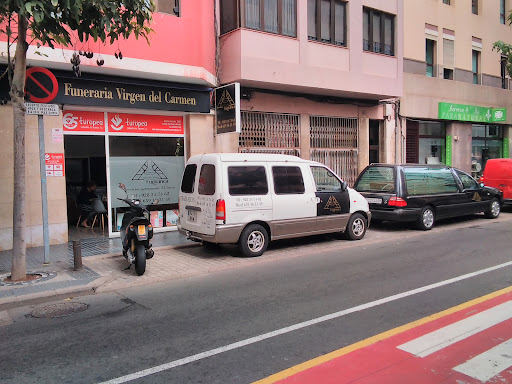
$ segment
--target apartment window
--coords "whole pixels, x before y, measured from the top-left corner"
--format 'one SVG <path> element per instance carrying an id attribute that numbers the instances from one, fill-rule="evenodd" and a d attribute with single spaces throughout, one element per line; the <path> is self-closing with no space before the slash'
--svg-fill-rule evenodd
<path id="1" fill-rule="evenodd" d="M 455 41 L 450 39 L 445 38 L 443 41 L 443 78 L 446 79 L 453 80 L 454 68 L 454 45 Z"/>
<path id="2" fill-rule="evenodd" d="M 500 0 L 500 22 L 501 24 L 505 24 L 506 19 L 505 0 Z"/>
<path id="3" fill-rule="evenodd" d="M 297 32 L 296 15 L 296 8 L 297 0 L 220 0 L 221 16 L 221 33 L 224 34 L 237 28 L 241 27 L 294 37 L 296 37 Z"/>
<path id="4" fill-rule="evenodd" d="M 155 0 L 155 8 L 156 12 L 169 14 L 177 16 L 180 16 L 180 0 Z"/>
<path id="5" fill-rule="evenodd" d="M 450 0 L 443 0 L 443 3 L 449 5 L 450 5 Z"/>
<path id="6" fill-rule="evenodd" d="M 434 77 L 435 75 L 434 71 L 435 49 L 435 41 L 430 39 L 426 39 L 426 76 L 430 77 Z"/>
<path id="7" fill-rule="evenodd" d="M 476 15 L 478 15 L 478 0 L 472 0 L 472 13 Z"/>
<path id="8" fill-rule="evenodd" d="M 347 46 L 346 33 L 346 2 L 338 0 L 308 0 L 308 39 L 343 46 Z"/>
<path id="9" fill-rule="evenodd" d="M 472 66 L 473 80 L 473 84 L 479 84 L 479 68 L 480 52 L 475 50 L 472 50 Z"/>
<path id="10" fill-rule="evenodd" d="M 364 7 L 363 10 L 363 49 L 366 51 L 381 53 L 388 55 L 394 56 L 394 24 L 395 16 L 376 10 Z"/>
<path id="11" fill-rule="evenodd" d="M 501 78 L 502 88 L 504 89 L 508 89 L 507 82 L 507 63 L 508 59 L 507 56 L 501 56 L 500 64 L 501 70 Z"/>

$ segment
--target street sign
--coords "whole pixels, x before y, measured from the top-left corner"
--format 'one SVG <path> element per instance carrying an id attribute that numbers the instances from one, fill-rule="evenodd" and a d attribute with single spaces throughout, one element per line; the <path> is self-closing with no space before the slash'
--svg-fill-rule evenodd
<path id="1" fill-rule="evenodd" d="M 50 104 L 30 103 L 26 102 L 25 104 L 26 110 L 26 114 L 31 115 L 47 115 L 58 116 L 60 113 L 58 104 Z"/>

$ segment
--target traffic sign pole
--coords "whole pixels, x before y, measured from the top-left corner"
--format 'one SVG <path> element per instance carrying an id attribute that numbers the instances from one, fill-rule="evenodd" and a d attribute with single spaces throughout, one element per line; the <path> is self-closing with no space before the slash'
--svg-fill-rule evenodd
<path id="1" fill-rule="evenodd" d="M 44 127 L 43 115 L 38 115 L 39 144 L 40 158 L 41 187 L 42 203 L 43 231 L 44 253 L 44 264 L 49 264 L 49 255 L 50 251 L 49 244 L 48 212 L 47 193 L 47 180 L 46 176 L 45 155 Z"/>

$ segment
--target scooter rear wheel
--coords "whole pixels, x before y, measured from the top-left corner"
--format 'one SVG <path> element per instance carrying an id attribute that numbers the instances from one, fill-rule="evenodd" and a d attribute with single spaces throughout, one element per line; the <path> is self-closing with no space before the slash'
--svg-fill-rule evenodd
<path id="1" fill-rule="evenodd" d="M 145 272 L 146 266 L 146 253 L 145 248 L 143 244 L 137 244 L 135 248 L 135 269 L 138 276 L 142 276 Z"/>

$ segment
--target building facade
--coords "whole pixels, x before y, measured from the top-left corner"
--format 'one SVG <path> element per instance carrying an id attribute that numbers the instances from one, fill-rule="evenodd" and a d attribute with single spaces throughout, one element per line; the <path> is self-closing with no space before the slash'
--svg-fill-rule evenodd
<path id="1" fill-rule="evenodd" d="M 442 163 L 454 166 L 469 172 L 475 177 L 480 176 L 488 158 L 509 157 L 512 117 L 510 113 L 512 106 L 510 79 L 505 70 L 505 60 L 493 47 L 494 42 L 501 40 L 512 44 L 512 30 L 508 24 L 507 18 L 512 6 L 510 0 L 425 0 L 425 1 L 404 1 L 404 93 L 401 102 L 401 113 L 405 130 L 406 150 L 401 159 L 406 162 L 428 164 Z"/>
<path id="2" fill-rule="evenodd" d="M 59 104 L 60 115 L 44 117 L 44 154 L 39 149 L 38 116 L 26 115 L 27 243 L 28 247 L 43 245 L 42 178 L 46 177 L 49 237 L 51 244 L 65 243 L 80 220 L 76 199 L 80 190 L 92 178 L 97 184 L 97 193 L 106 208 L 108 220 L 103 233 L 116 236 L 125 209 L 116 197 L 125 197 L 118 185 L 124 184 L 129 196 L 140 198 L 151 209 L 151 219 L 156 231 L 171 229 L 175 226 L 179 187 L 186 157 L 213 148 L 213 130 L 214 118 L 210 108 L 211 89 L 217 85 L 214 4 L 198 0 L 176 1 L 156 1 L 157 8 L 154 14 L 149 46 L 144 40 L 128 39 L 112 45 L 90 42 L 54 49 L 31 46 L 28 51 L 27 95 L 30 101 Z M 0 175 L 0 192 L 3 197 L 0 203 L 0 250 L 12 249 L 13 194 L 13 113 L 7 94 L 8 84 L 3 82 L 1 97 L 6 103 L 0 107 L 0 133 L 5 143 L 1 156 L 3 165 Z M 81 77 L 74 76 L 70 62 L 74 53 L 80 57 Z M 1 58 L 5 58 L 7 44 L 3 35 L 0 44 Z M 41 174 L 40 160 L 43 156 L 45 168 Z M 84 53 L 92 52 L 95 56 L 89 59 Z M 51 96 L 43 89 L 50 90 Z"/>
<path id="3" fill-rule="evenodd" d="M 395 118 L 399 111 L 397 99 L 402 95 L 403 41 L 403 0 L 395 0 L 297 1 L 293 0 L 218 0 L 219 12 L 218 16 L 220 39 L 219 79 L 221 84 L 241 83 L 241 134 L 233 133 L 222 150 L 232 152 L 260 152 L 285 153 L 323 162 L 352 184 L 360 170 L 370 162 L 394 162 L 395 156 L 401 152 L 400 126 Z"/>

